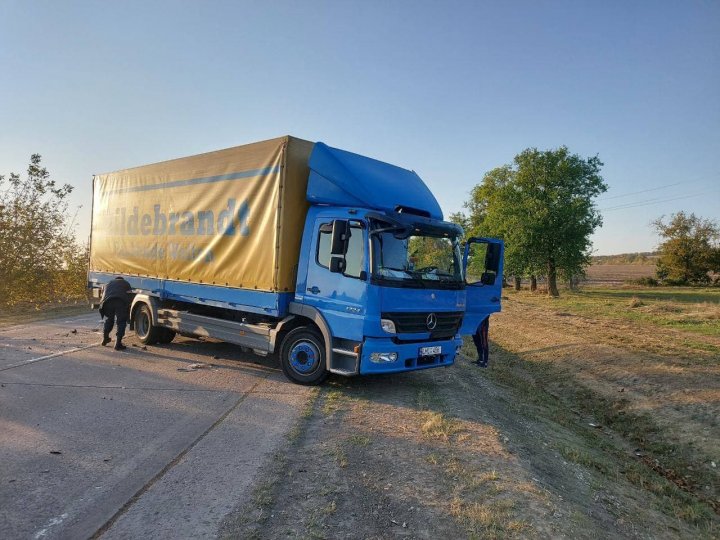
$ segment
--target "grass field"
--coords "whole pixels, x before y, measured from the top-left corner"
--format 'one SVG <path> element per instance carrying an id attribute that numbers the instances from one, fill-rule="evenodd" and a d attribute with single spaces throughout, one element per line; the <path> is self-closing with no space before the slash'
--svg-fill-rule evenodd
<path id="1" fill-rule="evenodd" d="M 662 496 L 667 506 L 665 511 L 688 520 L 709 523 L 718 521 L 702 507 L 720 510 L 720 477 L 718 473 L 720 442 L 720 290 L 713 288 L 589 288 L 578 293 L 564 292 L 556 299 L 523 291 L 506 293 L 505 313 L 497 318 L 493 334 L 501 357 L 489 373 L 492 379 L 521 391 L 529 400 L 564 411 L 576 411 L 609 428 L 623 443 L 637 448 L 640 458 L 652 469 L 643 471 L 626 465 L 612 466 L 613 444 L 608 440 L 598 439 L 583 450 L 569 452 L 567 458 L 607 472 L 614 471 L 627 480 Z M 672 483 L 674 488 L 653 478 L 652 471 Z"/>
<path id="2" fill-rule="evenodd" d="M 625 286 L 621 288 L 597 287 L 586 287 L 578 292 L 564 291 L 559 298 L 551 298 L 541 294 L 519 293 L 516 299 L 522 302 L 592 317 L 596 316 L 637 321 L 712 336 L 720 336 L 720 287 L 708 288 L 654 287 L 646 288 Z"/>

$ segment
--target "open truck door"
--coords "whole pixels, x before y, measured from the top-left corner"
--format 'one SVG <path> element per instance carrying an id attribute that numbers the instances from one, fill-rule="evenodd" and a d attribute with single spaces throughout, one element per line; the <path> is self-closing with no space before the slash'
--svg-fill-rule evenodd
<path id="1" fill-rule="evenodd" d="M 491 313 L 499 312 L 501 305 L 503 261 L 504 244 L 501 240 L 496 239 L 472 237 L 466 242 L 463 259 L 463 265 L 466 284 L 466 310 L 460 330 L 460 335 L 472 335 L 478 350 L 478 365 L 486 367 L 488 358 L 488 339 L 489 317 Z"/>

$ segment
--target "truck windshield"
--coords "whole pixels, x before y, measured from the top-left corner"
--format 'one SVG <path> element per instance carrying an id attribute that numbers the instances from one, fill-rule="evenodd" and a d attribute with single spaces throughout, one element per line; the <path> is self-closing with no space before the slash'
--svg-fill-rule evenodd
<path id="1" fill-rule="evenodd" d="M 425 233 L 417 230 L 408 236 L 400 231 L 380 228 L 371 235 L 373 254 L 373 279 L 389 286 L 427 288 L 463 288 L 464 284 L 461 267 L 461 257 L 457 238 Z"/>

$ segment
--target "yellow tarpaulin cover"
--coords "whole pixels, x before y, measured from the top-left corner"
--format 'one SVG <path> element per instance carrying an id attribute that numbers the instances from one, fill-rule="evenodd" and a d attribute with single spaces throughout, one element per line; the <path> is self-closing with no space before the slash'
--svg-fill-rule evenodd
<path id="1" fill-rule="evenodd" d="M 90 269 L 96 271 L 138 275 L 174 280 L 269 291 L 294 291 L 296 266 L 307 207 L 306 194 L 308 174 L 307 162 L 314 144 L 291 136 L 96 176 L 94 182 Z"/>

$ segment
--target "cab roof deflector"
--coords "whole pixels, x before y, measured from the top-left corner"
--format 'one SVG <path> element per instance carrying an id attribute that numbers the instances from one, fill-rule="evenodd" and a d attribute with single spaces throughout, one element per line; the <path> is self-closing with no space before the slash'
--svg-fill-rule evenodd
<path id="1" fill-rule="evenodd" d="M 330 147 L 318 141 L 314 146 L 309 161 L 310 172 L 307 191 L 307 198 L 310 203 L 340 206 L 354 206 L 379 210 L 388 213 L 398 212 L 442 220 L 443 214 L 437 201 L 423 181 L 415 172 L 380 161 L 356 154 Z"/>

